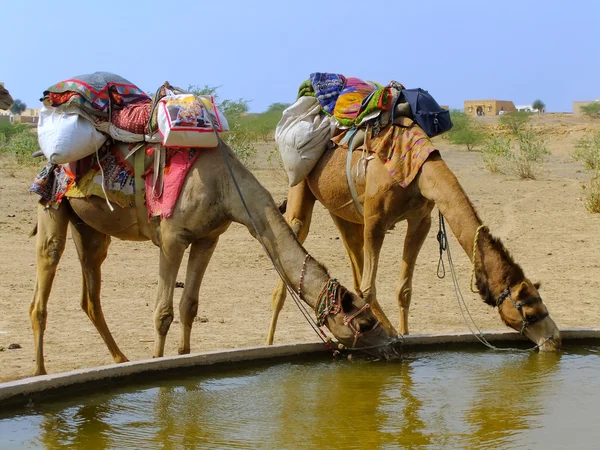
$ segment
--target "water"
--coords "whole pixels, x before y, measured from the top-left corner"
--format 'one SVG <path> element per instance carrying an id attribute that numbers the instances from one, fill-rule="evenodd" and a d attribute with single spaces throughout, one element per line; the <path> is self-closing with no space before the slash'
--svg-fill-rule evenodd
<path id="1" fill-rule="evenodd" d="M 388 363 L 360 361 L 322 360 L 257 366 L 209 373 L 177 379 L 148 381 L 126 388 L 113 388 L 86 397 L 81 395 L 36 405 L 12 414 L 0 416 L 0 448 L 135 448 L 219 448 L 302 449 L 495 448 L 556 449 L 597 448 L 600 437 L 600 346 L 566 347 L 560 354 L 516 353 L 465 350 L 411 353 L 402 362 Z"/>

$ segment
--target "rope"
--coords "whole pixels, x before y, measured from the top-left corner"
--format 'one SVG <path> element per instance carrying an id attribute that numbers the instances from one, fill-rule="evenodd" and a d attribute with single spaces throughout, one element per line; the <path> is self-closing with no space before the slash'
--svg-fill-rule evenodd
<path id="1" fill-rule="evenodd" d="M 537 345 L 529 349 L 507 348 L 500 348 L 495 346 L 488 341 L 479 327 L 478 327 L 469 310 L 460 289 L 458 280 L 452 258 L 449 243 L 445 234 L 446 249 L 448 262 L 458 305 L 463 319 L 469 330 L 478 341 L 490 349 L 498 351 L 506 351 L 527 352 L 536 350 L 540 346 Z M 443 215 L 439 212 L 440 228 L 446 234 Z M 478 227 L 476 234 L 475 242 L 476 244 L 479 232 L 484 225 Z M 465 312 L 468 316 L 473 326 L 477 331 L 477 333 L 474 331 L 466 317 Z"/>
<path id="2" fill-rule="evenodd" d="M 283 282 L 288 292 L 296 305 L 311 327 L 330 351 L 335 352 L 329 343 L 329 339 L 322 329 L 318 325 L 316 321 L 307 310 L 305 305 L 299 299 L 296 292 L 289 285 L 281 271 L 276 264 L 274 259 L 267 247 L 252 215 L 235 177 L 230 163 L 224 150 L 225 144 L 220 136 L 210 114 L 208 115 L 218 140 L 222 158 L 226 165 L 234 183 L 236 190 L 247 213 L 256 235 L 263 248 L 270 260 L 275 270 Z M 310 256 L 306 255 L 305 261 Z"/>
<path id="3" fill-rule="evenodd" d="M 480 294 L 480 291 L 477 289 L 473 289 L 473 284 L 475 273 L 475 261 L 477 245 L 480 231 L 484 228 L 483 224 L 477 228 L 474 239 L 473 243 L 472 260 L 472 268 L 471 272 L 470 285 L 469 285 L 471 292 L 476 294 Z"/>

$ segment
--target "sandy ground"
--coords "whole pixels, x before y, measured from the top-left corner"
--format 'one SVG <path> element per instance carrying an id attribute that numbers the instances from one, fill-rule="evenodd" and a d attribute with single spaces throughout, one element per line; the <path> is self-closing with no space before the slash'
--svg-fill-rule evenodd
<path id="1" fill-rule="evenodd" d="M 493 233 L 499 235 L 529 278 L 543 281 L 541 294 L 559 328 L 600 326 L 600 216 L 587 213 L 579 200 L 587 176 L 569 156 L 575 141 L 588 131 L 600 128 L 600 124 L 565 115 L 547 115 L 534 120 L 534 125 L 545 132 L 551 152 L 543 177 L 535 181 L 520 181 L 505 175 L 488 173 L 480 168 L 479 154 L 454 147 L 438 138 L 438 147 Z M 276 275 L 261 247 L 242 226 L 234 224 L 222 238 L 207 271 L 201 291 L 198 322 L 192 332 L 192 352 L 263 345 L 269 325 L 271 292 L 276 282 Z M 0 249 L 0 348 L 0 382 L 31 375 L 34 365 L 34 350 L 28 310 L 33 293 L 35 274 L 34 240 L 27 237 L 35 222 L 36 197 L 29 195 L 28 188 L 37 169 L 14 168 L 5 161 L 0 166 Z M 152 244 L 119 241 L 114 239 L 103 267 L 103 306 L 107 322 L 123 352 L 132 360 L 148 359 L 152 354 L 153 327 L 152 312 L 157 284 L 158 251 Z M 46 367 L 50 373 L 113 363 L 99 335 L 80 307 L 81 271 L 70 237 L 51 294 L 45 342 Z M 414 293 L 409 322 L 413 333 L 468 331 L 459 312 L 449 276 L 441 280 L 436 277 L 438 254 L 436 220 L 419 258 L 414 279 Z M 344 248 L 328 215 L 321 206 L 316 205 L 311 234 L 304 246 L 348 287 L 352 286 L 350 267 Z M 398 280 L 405 224 L 399 224 L 386 238 L 380 262 L 378 292 L 380 302 L 394 323 L 398 323 L 398 309 L 394 297 Z M 484 331 L 504 329 L 497 313 L 468 290 L 470 263 L 452 237 L 450 242 L 462 289 L 474 319 Z M 288 301 L 280 318 L 276 343 L 316 340 L 315 336 L 292 302 Z M 286 180 L 282 171 L 257 162 L 252 170 L 278 201 L 286 197 Z M 166 355 L 176 355 L 180 324 L 176 318 L 167 340 Z M 260 160 L 264 160 L 269 144 L 261 144 Z M 493 118 L 483 118 L 486 126 L 495 127 Z M 23 348 L 9 350 L 8 345 L 18 343 Z M 185 261 L 178 278 L 184 281 Z M 176 289 L 175 305 L 182 289 Z"/>

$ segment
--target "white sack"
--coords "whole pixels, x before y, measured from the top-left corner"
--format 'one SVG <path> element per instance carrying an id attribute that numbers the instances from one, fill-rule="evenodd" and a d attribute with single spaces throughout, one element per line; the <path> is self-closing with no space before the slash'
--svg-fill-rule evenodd
<path id="1" fill-rule="evenodd" d="M 54 108 L 45 106 L 41 109 L 38 127 L 38 141 L 41 149 L 49 161 L 55 164 L 63 164 L 76 161 L 94 153 L 102 146 L 108 137 L 97 130 L 92 123 L 78 114 L 59 112 Z"/>
<path id="2" fill-rule="evenodd" d="M 320 104 L 315 97 L 303 96 L 292 105 L 283 111 L 282 117 L 275 130 L 275 137 L 282 159 L 283 164 L 289 179 L 289 187 L 294 186 L 304 180 L 309 174 L 325 151 L 328 142 L 332 137 L 337 125 L 336 119 L 321 112 Z"/>

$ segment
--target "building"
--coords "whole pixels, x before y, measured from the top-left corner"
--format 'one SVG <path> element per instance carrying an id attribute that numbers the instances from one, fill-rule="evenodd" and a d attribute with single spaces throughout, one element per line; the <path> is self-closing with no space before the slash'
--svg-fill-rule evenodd
<path id="1" fill-rule="evenodd" d="M 533 112 L 537 113 L 538 112 L 545 113 L 545 108 L 544 108 L 540 111 L 534 108 L 532 104 L 525 104 L 523 105 L 517 105 L 515 106 L 517 111 Z"/>
<path id="2" fill-rule="evenodd" d="M 600 99 L 596 99 L 595 101 L 573 101 L 572 104 L 572 113 L 575 115 L 580 115 L 582 114 L 581 107 L 586 106 L 592 103 L 596 102 L 600 102 Z"/>
<path id="3" fill-rule="evenodd" d="M 498 115 L 501 113 L 506 113 L 515 112 L 517 109 L 512 101 L 494 100 L 464 100 L 464 113 L 471 116 L 493 116 Z"/>

